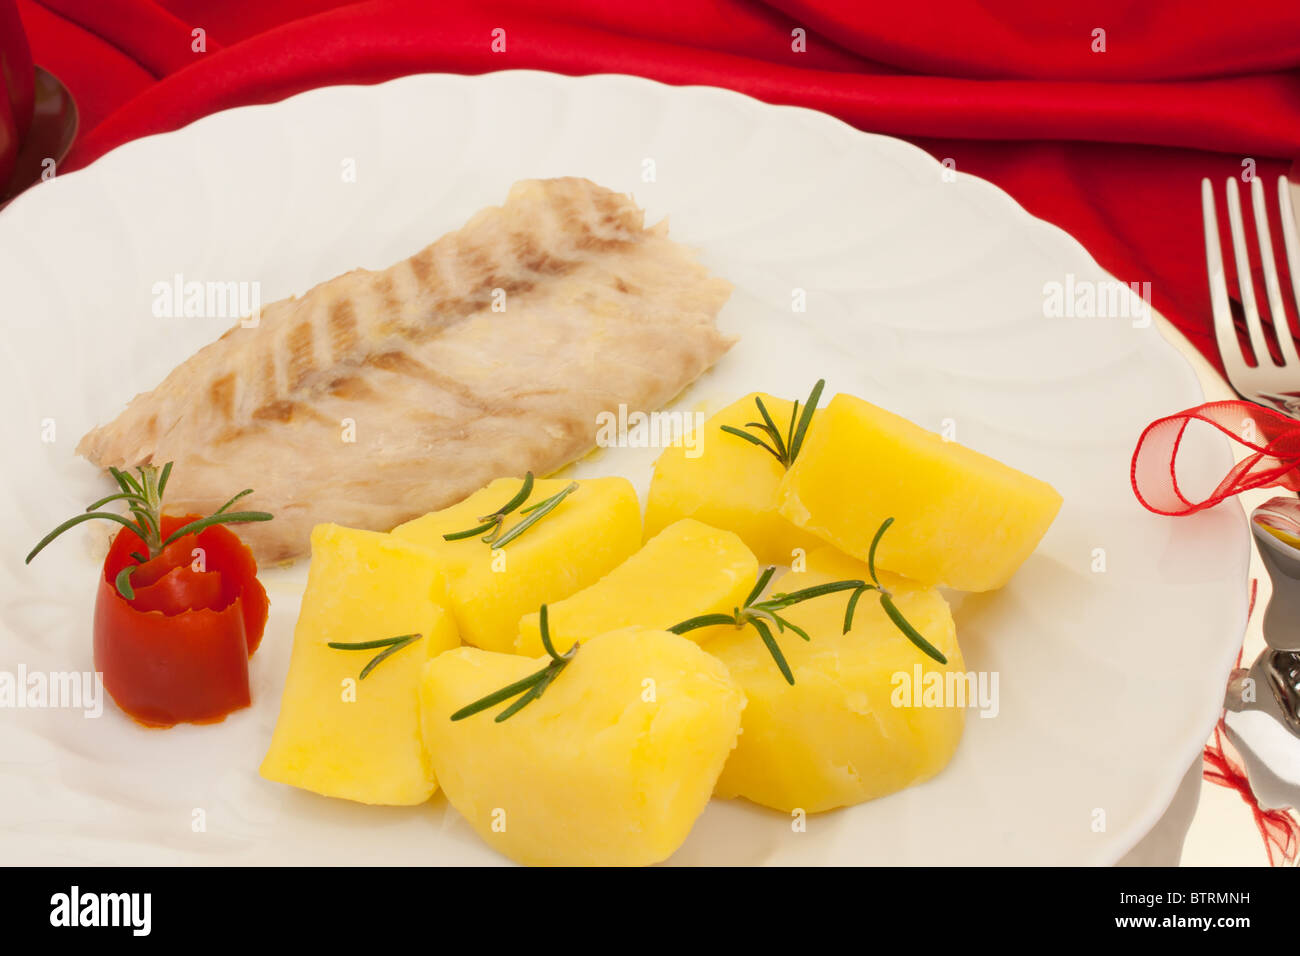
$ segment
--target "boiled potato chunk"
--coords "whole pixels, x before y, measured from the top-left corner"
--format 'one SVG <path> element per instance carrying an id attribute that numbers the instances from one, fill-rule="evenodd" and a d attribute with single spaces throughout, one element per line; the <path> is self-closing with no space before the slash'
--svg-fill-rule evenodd
<path id="1" fill-rule="evenodd" d="M 795 548 L 805 551 L 822 543 L 817 537 L 796 527 L 779 514 L 779 487 L 786 468 L 768 452 L 720 429 L 724 424 L 743 429 L 746 423 L 759 419 L 754 397 L 761 397 L 777 424 L 782 427 L 789 421 L 793 402 L 763 393 L 751 393 L 706 420 L 694 450 L 686 444 L 666 448 L 657 460 L 648 496 L 645 519 L 647 537 L 655 535 L 673 522 L 688 517 L 737 534 L 764 564 L 790 565 Z"/>
<path id="2" fill-rule="evenodd" d="M 495 551 L 478 536 L 446 542 L 443 535 L 476 527 L 481 517 L 497 512 L 521 487 L 521 479 L 498 479 L 456 505 L 400 525 L 391 534 L 429 549 L 437 556 L 445 583 L 447 603 L 455 616 L 463 640 L 483 648 L 506 652 L 514 650 L 520 617 L 547 602 L 559 601 L 594 583 L 636 551 L 641 545 L 641 516 L 636 494 L 630 482 L 620 476 L 579 481 L 579 488 L 502 550 Z M 566 479 L 538 479 L 525 506 L 541 502 L 570 484 Z M 503 526 L 506 532 L 525 518 L 517 510 L 506 516 Z"/>
<path id="3" fill-rule="evenodd" d="M 494 719 L 505 703 L 454 723 L 449 716 L 469 703 L 541 669 L 548 661 L 461 647 L 428 663 L 421 688 L 424 732 L 439 782 L 449 801 L 492 847 L 514 860 L 531 865 L 644 865 L 664 860 L 680 846 L 710 798 L 717 776 L 736 741 L 745 698 L 722 664 L 691 641 L 666 632 L 632 628 L 601 635 L 586 642 L 543 694 L 500 724 Z"/>
<path id="4" fill-rule="evenodd" d="M 759 573 L 756 559 L 738 536 L 691 519 L 675 522 L 648 541 L 643 548 L 592 586 L 548 607 L 549 632 L 555 649 L 562 654 L 575 642 L 630 625 L 666 629 L 698 615 L 729 612 L 743 604 Z M 540 638 L 539 613 L 534 611 L 520 620 L 520 634 L 516 648 L 519 653 L 535 656 L 545 652 Z M 692 631 L 685 635 L 700 644 L 722 629 L 710 626 Z"/>
<path id="5" fill-rule="evenodd" d="M 1062 497 L 1046 483 L 925 430 L 907 420 L 857 398 L 840 393 L 815 417 L 799 456 L 782 481 L 780 513 L 789 520 L 852 556 L 866 560 L 874 534 L 886 518 L 896 518 L 879 545 L 875 564 L 920 582 L 969 591 L 987 591 L 1003 586 L 1036 547 L 1060 508 Z"/>
<path id="6" fill-rule="evenodd" d="M 269 749 L 259 771 L 263 777 L 326 795 L 372 804 L 411 805 L 425 802 L 436 789 L 436 779 L 422 743 L 419 714 L 419 684 L 424 662 L 460 643 L 452 616 L 434 600 L 437 562 L 429 553 L 383 534 L 322 523 L 313 529 L 311 562 L 278 719 Z M 413 633 L 422 637 L 392 654 L 361 680 L 358 674 L 379 650 L 346 650 L 327 647 L 328 642 L 357 643 Z"/>
<path id="7" fill-rule="evenodd" d="M 945 667 L 919 651 L 889 620 L 872 591 L 862 594 L 850 633 L 841 634 L 847 593 L 818 597 L 782 612 L 811 635 L 810 643 L 787 631 L 776 636 L 796 680 L 788 685 L 756 632 L 747 626 L 711 640 L 705 650 L 722 660 L 748 698 L 740 739 L 718 782 L 717 793 L 723 797 L 739 796 L 782 811 L 819 812 L 876 798 L 930 778 L 944 767 L 958 746 L 964 724 L 964 709 L 956 706 L 927 708 L 895 706 L 896 674 L 936 673 L 965 672 L 948 605 L 938 592 L 885 573 L 881 580 L 906 618 L 949 659 Z M 834 580 L 869 579 L 865 565 L 825 550 L 809 554 L 807 572 L 784 574 L 773 590 L 786 592 Z"/>

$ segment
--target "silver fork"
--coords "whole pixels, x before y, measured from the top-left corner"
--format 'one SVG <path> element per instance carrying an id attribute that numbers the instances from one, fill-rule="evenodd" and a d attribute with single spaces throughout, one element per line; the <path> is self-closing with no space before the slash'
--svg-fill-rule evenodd
<path id="1" fill-rule="evenodd" d="M 1300 416 L 1300 360 L 1287 320 L 1267 215 L 1264 184 L 1257 178 L 1252 179 L 1250 189 L 1268 305 L 1282 359 L 1280 366 L 1270 356 L 1256 297 L 1236 177 L 1226 180 L 1227 209 L 1240 295 L 1254 367 L 1244 361 L 1230 307 L 1211 180 L 1203 178 L 1201 186 L 1207 265 L 1216 340 L 1227 377 L 1234 390 L 1250 401 L 1272 407 L 1292 416 Z M 1286 257 L 1295 301 L 1300 304 L 1300 246 L 1289 181 L 1280 175 L 1277 188 Z"/>
<path id="2" fill-rule="evenodd" d="M 1241 301 L 1254 366 L 1245 362 L 1230 307 L 1211 180 L 1203 179 L 1201 185 L 1207 266 L 1216 340 L 1229 383 L 1244 398 L 1300 418 L 1300 361 L 1287 318 L 1267 214 L 1264 185 L 1257 177 L 1250 182 L 1251 198 L 1270 317 L 1283 361 L 1275 363 L 1268 348 L 1254 286 L 1237 178 L 1228 178 L 1225 189 L 1230 230 Z M 1300 606 L 1300 549 L 1270 533 L 1267 527 L 1291 528 L 1292 514 L 1286 506 L 1274 513 L 1279 497 L 1256 509 L 1251 518 L 1252 531 L 1273 587 L 1262 627 L 1267 646 L 1250 670 L 1235 675 L 1224 701 L 1228 710 L 1262 709 L 1296 736 L 1300 734 L 1300 640 L 1295 624 Z M 1281 176 L 1277 188 L 1285 250 L 1295 303 L 1300 304 L 1300 245 L 1288 178 Z M 1277 779 L 1248 747 L 1240 746 L 1253 782 Z M 1300 805 L 1300 794 L 1287 787 L 1270 793 L 1275 805 Z M 1259 684 L 1263 693 L 1246 699 L 1242 693 L 1243 679 L 1249 676 Z"/>

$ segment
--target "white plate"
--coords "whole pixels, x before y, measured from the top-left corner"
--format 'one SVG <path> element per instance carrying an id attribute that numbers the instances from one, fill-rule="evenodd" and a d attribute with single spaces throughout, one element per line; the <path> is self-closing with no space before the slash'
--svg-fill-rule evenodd
<path id="1" fill-rule="evenodd" d="M 0 215 L 0 358 L 4 445 L 14 457 L 0 479 L 5 499 L 0 670 L 88 671 L 91 595 L 105 529 L 70 535 L 25 568 L 20 558 L 42 533 L 92 499 L 103 480 L 72 452 L 78 437 L 225 328 L 227 321 L 152 318 L 152 284 L 173 278 L 259 281 L 265 303 L 357 266 L 385 267 L 502 198 L 516 178 L 577 174 L 631 194 L 738 289 L 720 320 L 743 341 L 681 401 L 716 407 L 753 388 L 801 396 L 819 376 L 939 431 L 949 419 L 958 440 L 1053 482 L 1066 500 L 1042 546 L 1004 591 L 960 600 L 956 615 L 968 667 L 999 674 L 1000 712 L 991 720 L 971 713 L 954 762 L 933 781 L 882 800 L 813 818 L 796 834 L 788 817 L 738 801 L 712 803 L 673 862 L 750 863 L 1106 863 L 1116 861 L 1157 819 L 1210 731 L 1241 634 L 1249 542 L 1236 507 L 1175 521 L 1144 513 L 1128 488 L 1128 459 L 1143 424 L 1201 399 L 1192 371 L 1155 331 L 1126 319 L 1045 318 L 1044 283 L 1107 279 L 1070 236 L 1032 217 L 991 184 L 959 173 L 954 179 L 922 151 L 895 139 L 863 134 L 821 113 L 768 105 L 716 88 L 672 88 L 636 78 L 510 72 L 477 77 L 418 75 L 377 86 L 320 88 L 277 104 L 218 113 L 179 131 L 126 144 L 87 169 L 39 186 Z M 252 662 L 254 706 L 216 726 L 144 731 L 110 706 L 98 720 L 57 708 L 0 710 L 0 821 L 5 862 L 181 863 L 471 863 L 499 861 L 439 797 L 417 809 L 373 809 L 318 797 L 260 780 L 256 772 L 277 712 L 303 570 L 266 573 L 274 608 L 266 640 Z M 621 449 L 580 465 L 579 474 L 624 473 L 645 489 L 653 453 Z M 1204 481 L 1228 467 L 1227 449 L 1208 446 L 1196 467 Z M 806 293 L 806 312 L 793 311 L 796 288 Z"/>

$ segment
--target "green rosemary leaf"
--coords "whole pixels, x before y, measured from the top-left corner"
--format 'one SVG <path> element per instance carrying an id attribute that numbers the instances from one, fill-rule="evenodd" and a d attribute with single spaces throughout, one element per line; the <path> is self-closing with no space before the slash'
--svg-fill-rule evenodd
<path id="1" fill-rule="evenodd" d="M 541 604 L 539 610 L 539 630 L 542 643 L 548 655 L 556 662 L 566 662 L 573 656 L 577 647 L 576 643 L 563 655 L 559 654 L 553 645 L 549 629 L 549 613 L 547 604 Z"/>
<path id="2" fill-rule="evenodd" d="M 234 496 L 212 514 L 217 515 L 225 513 L 227 509 L 237 501 L 253 492 L 253 489 L 249 488 L 242 491 Z M 160 486 L 161 488 L 161 479 Z"/>
<path id="3" fill-rule="evenodd" d="M 507 544 L 516 539 L 525 531 L 546 515 L 555 509 L 566 497 L 579 488 L 578 482 L 574 481 L 559 492 L 535 506 L 529 509 L 531 513 L 498 539 L 493 545 L 494 549 L 502 549 Z"/>
<path id="4" fill-rule="evenodd" d="M 498 521 L 494 520 L 486 522 L 476 527 L 459 532 L 444 534 L 443 537 L 446 541 L 458 540 L 475 536 L 498 526 Z"/>
<path id="5" fill-rule="evenodd" d="M 847 581 L 830 582 L 801 589 L 794 592 L 773 594 L 768 600 L 761 602 L 761 606 L 770 610 L 780 610 L 811 599 L 825 595 L 858 588 L 864 586 L 865 582 L 858 580 L 845 580 Z"/>
<path id="6" fill-rule="evenodd" d="M 881 586 L 876 572 L 875 563 L 876 552 L 880 541 L 884 534 L 894 521 L 894 517 L 889 517 L 883 522 L 873 538 L 872 542 L 869 549 L 868 560 L 868 564 L 869 570 L 872 580 L 877 587 Z"/>
<path id="7" fill-rule="evenodd" d="M 769 566 L 765 570 L 758 578 L 753 588 L 745 600 L 744 605 L 749 606 L 756 600 L 770 581 L 776 570 L 776 566 Z"/>
<path id="8" fill-rule="evenodd" d="M 947 658 L 918 632 L 906 619 L 893 603 L 890 596 L 882 592 L 880 596 L 880 602 L 886 613 L 897 627 L 912 643 L 929 656 L 941 664 L 948 664 Z"/>
<path id="9" fill-rule="evenodd" d="M 127 565 L 120 570 L 115 579 L 115 586 L 117 590 L 127 601 L 134 600 L 135 596 L 133 588 L 130 582 L 130 576 L 140 565 Z"/>
<path id="10" fill-rule="evenodd" d="M 795 681 L 792 673 L 786 660 L 768 626 L 764 621 L 758 618 L 751 618 L 750 621 L 758 632 L 788 684 L 794 685 Z"/>
<path id="11" fill-rule="evenodd" d="M 138 552 L 130 552 L 129 556 L 137 560 L 141 564 L 146 563 L 148 559 L 143 555 Z"/>
<path id="12" fill-rule="evenodd" d="M 117 482 L 124 492 L 134 492 L 137 496 L 145 497 L 145 490 L 135 478 L 117 468 L 110 466 L 108 470 L 112 476 Z"/>
<path id="13" fill-rule="evenodd" d="M 129 507 L 140 526 L 145 529 L 145 534 L 140 536 L 147 542 L 156 543 L 161 534 L 158 520 L 152 508 L 138 506 L 132 503 Z"/>
<path id="14" fill-rule="evenodd" d="M 383 651 L 372 658 L 361 672 L 358 679 L 363 680 L 380 664 L 390 656 L 404 648 L 420 638 L 421 634 L 413 634 L 393 644 Z"/>
<path id="15" fill-rule="evenodd" d="M 730 624 L 737 625 L 738 621 L 735 616 L 718 613 L 713 613 L 694 617 L 668 628 L 669 632 L 680 635 L 702 627 Z"/>
<path id="16" fill-rule="evenodd" d="M 793 452 L 795 447 L 794 442 L 794 435 L 796 428 L 796 421 L 799 415 L 800 403 L 797 399 L 793 402 L 786 440 L 786 447 Z"/>
<path id="17" fill-rule="evenodd" d="M 163 465 L 162 471 L 157 484 L 157 494 L 160 502 L 164 494 L 172 469 L 174 462 L 169 461 Z"/>
<path id="18" fill-rule="evenodd" d="M 807 431 L 825 385 L 825 380 L 820 378 L 813 388 L 809 396 L 798 424 L 794 431 L 790 444 L 789 464 L 793 464 L 796 460 L 803 444 Z"/>
<path id="19" fill-rule="evenodd" d="M 479 699 L 453 713 L 450 718 L 453 721 L 458 721 L 478 713 L 515 696 L 530 688 L 545 678 L 552 665 L 548 664 L 545 668 Z"/>
<path id="20" fill-rule="evenodd" d="M 379 639 L 359 642 L 327 642 L 327 646 L 334 649 L 347 650 L 368 650 L 384 648 L 381 652 L 373 657 L 361 671 L 358 679 L 364 680 L 383 660 L 421 638 L 422 634 L 417 632 Z"/>
<path id="21" fill-rule="evenodd" d="M 113 501 L 126 499 L 143 504 L 148 504 L 143 498 L 133 492 L 120 492 L 105 497 L 87 506 L 86 511 L 94 511 Z"/>
<path id="22" fill-rule="evenodd" d="M 773 439 L 781 460 L 788 465 L 789 457 L 786 445 L 770 414 L 760 396 L 756 395 L 755 402 L 768 432 Z"/>
<path id="23" fill-rule="evenodd" d="M 503 516 L 512 512 L 526 501 L 532 492 L 535 480 L 532 471 L 527 471 L 519 490 L 512 499 L 492 516 L 485 516 L 485 521 L 488 517 Z"/>
<path id="24" fill-rule="evenodd" d="M 864 585 L 863 587 L 856 589 L 847 602 L 842 634 L 847 634 L 850 630 L 852 626 L 852 622 L 857 605 L 861 597 L 866 591 L 872 589 L 868 586 Z"/>
<path id="25" fill-rule="evenodd" d="M 534 700 L 540 697 L 563 669 L 567 661 L 558 663 L 554 662 L 546 668 L 540 680 L 536 683 L 525 693 L 501 712 L 494 719 L 494 723 L 501 723 L 517 713 Z"/>
<path id="26" fill-rule="evenodd" d="M 788 628 L 807 642 L 811 642 L 811 638 L 808 632 L 788 619 L 775 614 L 773 614 L 774 619 L 784 628 Z"/>
<path id="27" fill-rule="evenodd" d="M 349 650 L 364 650 L 381 648 L 419 637 L 419 633 L 414 633 L 362 642 L 328 642 L 327 646 L 334 649 Z"/>
<path id="28" fill-rule="evenodd" d="M 142 539 L 146 538 L 145 532 L 135 524 L 120 515 L 110 512 L 97 512 L 84 512 L 62 523 L 40 541 L 26 557 L 25 563 L 30 563 L 34 557 L 44 549 L 47 545 L 64 532 L 77 525 L 92 519 L 104 519 L 114 521 L 129 529 Z"/>
<path id="29" fill-rule="evenodd" d="M 771 438 L 776 449 L 781 449 L 776 453 L 784 465 L 784 443 L 780 433 L 773 427 L 764 422 L 747 422 L 745 427 L 757 429 Z"/>
<path id="30" fill-rule="evenodd" d="M 274 517 L 267 512 L 235 512 L 229 513 L 215 514 L 204 518 L 198 519 L 174 531 L 162 544 L 163 548 L 182 537 L 191 534 L 195 534 L 213 525 L 270 521 Z"/>

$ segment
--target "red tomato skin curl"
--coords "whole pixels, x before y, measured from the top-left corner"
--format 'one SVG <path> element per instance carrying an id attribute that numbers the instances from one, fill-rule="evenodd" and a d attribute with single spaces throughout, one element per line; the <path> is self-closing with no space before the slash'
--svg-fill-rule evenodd
<path id="1" fill-rule="evenodd" d="M 250 704 L 248 658 L 260 642 L 270 607 L 264 588 L 256 577 L 256 560 L 233 532 L 218 525 L 178 540 L 131 575 L 137 599 L 128 602 L 116 589 L 115 578 L 122 568 L 135 562 L 129 552 L 144 553 L 145 546 L 133 532 L 125 529 L 115 537 L 99 580 L 94 619 L 94 657 L 96 670 L 103 673 L 105 687 L 119 707 L 140 724 L 166 728 L 180 722 L 213 723 Z M 196 516 L 162 517 L 163 539 Z M 202 549 L 203 571 L 195 571 L 194 548 Z"/>

